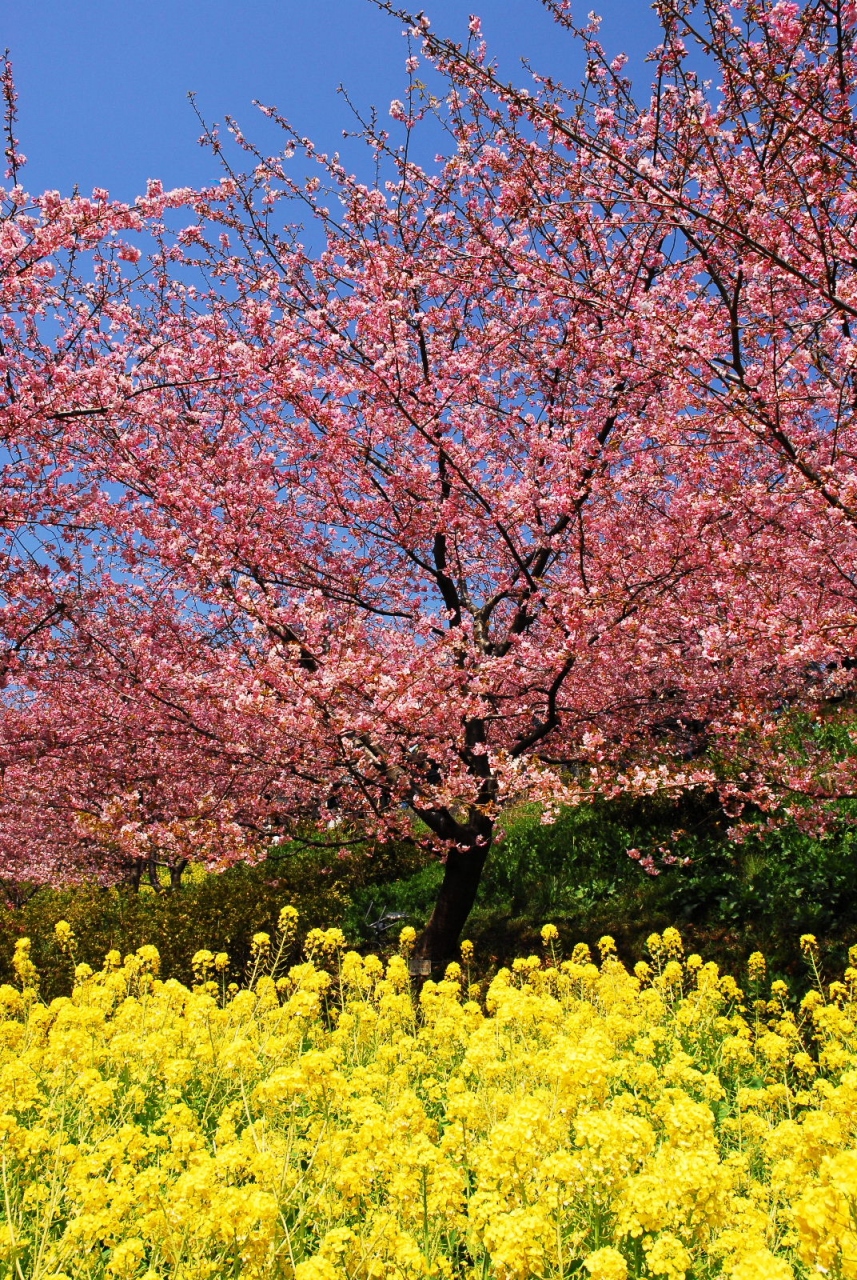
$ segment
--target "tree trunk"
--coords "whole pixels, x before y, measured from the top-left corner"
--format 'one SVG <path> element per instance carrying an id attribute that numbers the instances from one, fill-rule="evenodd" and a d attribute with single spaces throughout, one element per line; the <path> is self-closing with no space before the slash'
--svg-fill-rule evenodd
<path id="1" fill-rule="evenodd" d="M 471 803 L 465 817 L 445 808 L 433 810 L 414 809 L 436 835 L 449 842 L 443 880 L 431 918 L 416 943 L 411 959 L 411 973 L 427 978 L 457 956 L 458 942 L 475 900 L 484 866 L 491 848 L 494 831 L 494 819 L 490 815 L 495 807 L 497 784 L 491 772 L 485 721 L 475 717 L 466 723 L 466 747 L 463 756 L 471 773 L 480 783 L 476 803 Z"/>
<path id="2" fill-rule="evenodd" d="M 123 877 L 124 882 L 131 886 L 137 892 L 139 892 L 146 860 L 140 856 L 129 863 L 127 870 L 127 874 Z"/>
<path id="3" fill-rule="evenodd" d="M 490 834 L 464 848 L 454 848 L 450 850 L 446 861 L 443 880 L 430 920 L 417 940 L 410 962 L 411 973 L 418 976 L 429 977 L 457 956 L 459 938 L 473 906 L 483 870 L 491 845 Z"/>
<path id="4" fill-rule="evenodd" d="M 42 886 L 25 882 L 0 880 L 0 892 L 4 893 L 10 906 L 17 910 L 23 907 L 35 894 Z"/>
<path id="5" fill-rule="evenodd" d="M 171 891 L 175 892 L 179 890 L 181 886 L 183 873 L 188 864 L 188 859 L 181 859 L 176 862 L 169 865 L 170 887 Z"/>

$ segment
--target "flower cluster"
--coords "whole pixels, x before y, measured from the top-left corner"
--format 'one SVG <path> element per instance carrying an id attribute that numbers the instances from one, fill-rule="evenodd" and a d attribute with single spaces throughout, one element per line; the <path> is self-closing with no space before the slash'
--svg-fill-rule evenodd
<path id="1" fill-rule="evenodd" d="M 222 953 L 199 952 L 195 987 L 161 979 L 154 947 L 122 958 L 112 952 L 100 973 L 78 965 L 73 995 L 43 1004 L 26 944 L 18 947 L 19 988 L 0 986 L 0 1150 L 3 1178 L 0 1251 L 6 1274 L 49 1280 L 262 1277 L 308 1280 L 413 1280 L 419 1277 L 525 1280 L 729 1277 L 733 1280 L 788 1280 L 811 1272 L 855 1280 L 857 1265 L 857 949 L 842 981 L 818 985 L 797 1005 L 781 980 L 768 987 L 763 959 L 754 955 L 744 995 L 733 978 L 683 949 L 675 929 L 649 939 L 649 958 L 628 972 L 605 937 L 597 965 L 583 944 L 562 960 L 555 928 L 543 930 L 544 955 L 519 959 L 489 982 L 464 988 L 461 965 L 413 993 L 405 959 L 413 937 L 388 961 L 346 950 L 338 930 L 315 932 L 309 959 L 280 972 L 277 940 L 259 940 L 248 987 L 218 985 Z M 281 921 L 288 938 L 294 915 Z"/>

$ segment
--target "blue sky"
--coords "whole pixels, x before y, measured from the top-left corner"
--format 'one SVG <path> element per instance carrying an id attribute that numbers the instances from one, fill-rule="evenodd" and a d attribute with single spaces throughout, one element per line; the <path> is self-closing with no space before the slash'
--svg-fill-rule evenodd
<path id="1" fill-rule="evenodd" d="M 386 113 L 391 98 L 403 96 L 405 47 L 400 25 L 364 0 L 88 0 L 6 0 L 0 20 L 0 44 L 10 46 L 20 95 L 19 137 L 29 160 L 21 179 L 29 190 L 107 187 L 116 198 L 132 199 L 152 176 L 169 186 L 201 184 L 218 176 L 213 159 L 196 145 L 199 130 L 185 95 L 192 89 L 209 120 L 235 115 L 250 136 L 265 138 L 263 122 L 256 123 L 252 98 L 272 102 L 323 150 L 342 149 L 342 130 L 354 124 L 336 87 L 342 82 L 361 109 L 374 103 Z M 491 50 L 507 77 L 522 79 L 520 57 L 573 83 L 580 77 L 581 56 L 536 0 L 423 0 L 434 30 L 463 40 L 470 11 L 480 13 Z M 641 57 L 657 39 L 657 28 L 646 0 L 601 0 L 603 40 L 611 52 L 628 52 L 636 77 L 649 78 Z M 594 0 L 583 0 L 576 15 L 582 20 Z"/>

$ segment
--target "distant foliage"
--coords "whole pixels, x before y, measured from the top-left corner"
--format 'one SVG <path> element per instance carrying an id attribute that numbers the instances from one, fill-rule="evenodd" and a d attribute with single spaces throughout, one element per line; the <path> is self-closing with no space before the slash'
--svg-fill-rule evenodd
<path id="1" fill-rule="evenodd" d="M 542 919 L 555 919 L 567 944 L 583 936 L 592 946 L 602 933 L 613 933 L 625 959 L 639 952 L 648 934 L 678 920 L 695 947 L 730 966 L 762 947 L 778 972 L 798 973 L 801 966 L 796 937 L 801 932 L 814 932 L 837 965 L 844 964 L 849 944 L 857 940 L 857 842 L 847 801 L 837 823 L 829 813 L 824 835 L 805 830 L 792 821 L 769 828 L 762 818 L 746 823 L 740 843 L 729 836 L 730 820 L 712 795 L 692 792 L 676 800 L 664 796 L 641 799 L 626 797 L 560 811 L 554 823 L 543 824 L 539 805 L 521 806 L 502 816 L 503 838 L 495 843 L 468 928 L 485 953 L 504 963 L 534 942 Z M 417 925 L 430 913 L 442 870 L 431 864 L 405 879 L 354 889 L 344 918 L 349 936 L 371 940 L 363 924 L 369 904 L 406 915 Z"/>
<path id="2" fill-rule="evenodd" d="M 795 932 L 814 932 L 834 965 L 841 966 L 857 932 L 857 837 L 847 816 L 821 837 L 789 824 L 768 830 L 762 823 L 739 844 L 727 838 L 728 820 L 710 796 L 690 794 L 677 803 L 656 797 L 643 801 L 623 798 L 561 811 L 553 824 L 542 824 L 538 805 L 510 810 L 480 888 L 470 929 L 486 961 L 501 965 L 535 944 L 542 919 L 555 919 L 565 944 L 584 937 L 592 946 L 603 932 L 614 934 L 624 959 L 638 953 L 648 934 L 678 920 L 693 945 L 727 965 L 734 965 L 761 947 L 777 973 L 798 974 L 801 962 Z M 75 928 L 82 957 L 97 968 L 109 949 L 130 953 L 148 939 L 158 946 L 164 975 L 190 982 L 192 954 L 218 940 L 231 954 L 231 976 L 242 976 L 254 931 L 271 930 L 284 899 L 298 905 L 305 927 L 340 924 L 350 942 L 367 949 L 386 945 L 404 923 L 420 929 L 432 910 L 444 868 L 438 861 L 423 865 L 421 850 L 408 844 L 358 847 L 346 858 L 296 845 L 278 846 L 273 857 L 255 866 L 242 865 L 209 874 L 198 864 L 186 871 L 179 890 L 170 891 L 163 872 L 162 892 L 155 894 L 149 885 L 106 888 L 93 883 L 58 889 L 42 887 L 20 906 L 0 902 L 0 980 L 9 980 L 15 940 L 30 935 L 47 996 L 67 993 L 68 967 L 51 934 L 56 920 L 67 919 Z M 640 863 L 648 855 L 660 874 L 652 875 Z"/>

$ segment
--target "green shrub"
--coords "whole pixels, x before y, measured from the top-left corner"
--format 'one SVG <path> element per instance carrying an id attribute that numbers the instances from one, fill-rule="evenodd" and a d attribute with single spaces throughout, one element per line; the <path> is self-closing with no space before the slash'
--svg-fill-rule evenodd
<path id="1" fill-rule="evenodd" d="M 468 930 L 487 966 L 539 948 L 539 929 L 547 919 L 556 922 L 566 945 L 581 939 L 593 946 L 603 934 L 613 935 L 626 958 L 639 954 L 648 935 L 678 922 L 689 946 L 733 968 L 755 950 L 764 950 L 777 973 L 797 972 L 801 963 L 795 939 L 802 933 L 816 934 L 833 967 L 844 965 L 847 947 L 857 939 L 857 833 L 845 822 L 822 840 L 789 825 L 771 831 L 761 826 L 740 845 L 728 839 L 729 823 L 713 798 L 697 792 L 678 801 L 621 799 L 563 811 L 554 824 L 543 825 L 537 806 L 522 806 L 504 816 L 504 834 L 492 850 Z M 342 926 L 351 943 L 374 948 L 396 938 L 403 923 L 420 927 L 430 914 L 444 870 L 410 845 L 367 846 L 342 859 L 326 851 L 289 844 L 257 866 L 238 866 L 217 875 L 194 874 L 175 893 L 88 886 L 64 890 L 42 889 L 21 909 L 0 906 L 0 981 L 9 979 L 12 947 L 19 936 L 29 936 L 48 997 L 68 987 L 68 961 L 52 941 L 54 922 L 67 918 L 80 941 L 79 958 L 98 968 L 110 948 L 126 954 L 147 941 L 159 947 L 165 974 L 191 981 L 190 959 L 198 948 L 226 947 L 236 979 L 243 973 L 253 932 L 272 930 L 281 906 L 290 902 L 299 907 L 303 928 Z M 630 848 L 652 856 L 660 872 L 652 876 L 627 853 Z M 384 935 L 370 926 L 385 914 L 402 915 Z"/>
<path id="2" fill-rule="evenodd" d="M 117 949 L 123 956 L 148 942 L 160 951 L 164 975 L 192 982 L 191 958 L 197 950 L 207 947 L 226 950 L 230 955 L 232 975 L 239 980 L 246 966 L 253 932 L 273 932 L 281 906 L 291 902 L 299 909 L 302 929 L 341 924 L 353 892 L 359 887 L 410 873 L 419 864 L 417 852 L 407 846 L 361 847 L 345 860 L 321 851 L 289 845 L 257 865 L 238 865 L 219 873 L 187 873 L 179 890 L 158 892 L 143 884 L 139 892 L 129 886 L 106 888 L 91 883 L 64 889 L 41 888 L 19 909 L 0 903 L 0 981 L 10 981 L 13 946 L 22 935 L 32 938 L 32 956 L 42 976 L 42 994 L 47 997 L 66 992 L 69 984 L 69 961 L 53 940 L 53 926 L 60 918 L 69 921 L 78 940 L 76 959 L 99 969 L 108 950 Z"/>
<path id="3" fill-rule="evenodd" d="M 491 851 L 468 932 L 486 958 L 501 963 L 528 950 L 537 950 L 539 928 L 548 919 L 558 924 L 566 944 L 582 939 L 594 946 L 601 934 L 613 934 L 627 958 L 638 955 L 648 935 L 676 922 L 681 926 L 689 946 L 733 967 L 756 949 L 764 950 L 779 973 L 798 969 L 801 962 L 796 940 L 801 933 L 816 933 L 836 966 L 844 963 L 847 946 L 857 938 L 857 833 L 844 821 L 824 839 L 814 838 L 790 824 L 771 831 L 761 824 L 740 844 L 729 839 L 729 822 L 713 796 L 693 792 L 676 801 L 662 797 L 605 801 L 561 812 L 555 824 L 543 825 L 538 806 L 522 806 L 504 816 L 504 835 Z M 399 882 L 354 890 L 343 922 L 352 936 L 371 941 L 366 921 L 384 911 L 405 913 L 418 926 L 429 914 L 443 870 L 434 863 Z M 658 875 L 648 874 L 641 863 L 650 854 Z M 629 857 L 628 849 L 639 850 L 640 860 Z"/>

